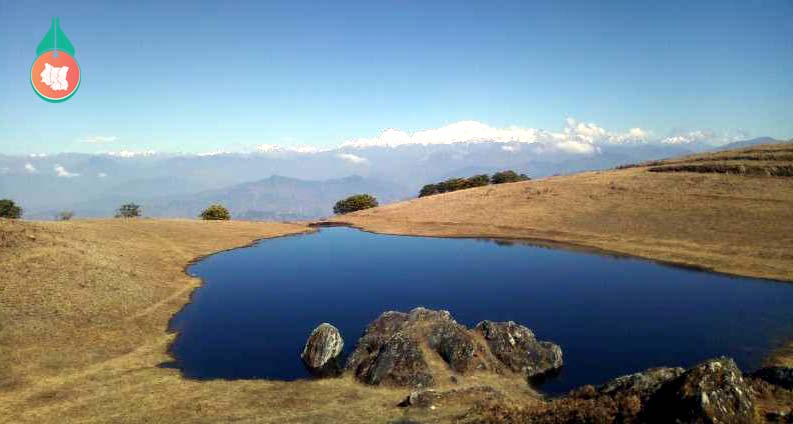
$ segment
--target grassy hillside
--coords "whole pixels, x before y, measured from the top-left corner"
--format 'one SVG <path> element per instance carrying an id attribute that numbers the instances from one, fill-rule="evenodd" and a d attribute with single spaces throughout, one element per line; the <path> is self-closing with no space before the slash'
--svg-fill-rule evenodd
<path id="1" fill-rule="evenodd" d="M 692 156 L 623 167 L 619 169 L 548 178 L 533 181 L 484 187 L 431 196 L 332 218 L 372 231 L 388 233 L 460 237 L 513 237 L 563 243 L 688 265 L 739 275 L 793 281 L 793 177 L 793 144 L 774 144 Z"/>

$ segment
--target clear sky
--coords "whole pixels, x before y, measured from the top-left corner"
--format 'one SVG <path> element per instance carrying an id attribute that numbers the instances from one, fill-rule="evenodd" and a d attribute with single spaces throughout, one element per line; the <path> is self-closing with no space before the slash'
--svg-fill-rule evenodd
<path id="1" fill-rule="evenodd" d="M 0 0 L 0 153 L 119 150 L 123 149 L 200 152 L 266 143 L 333 147 L 350 138 L 375 136 L 388 127 L 411 131 L 434 128 L 462 120 L 477 120 L 495 127 L 515 126 L 559 130 L 568 116 L 616 131 L 640 126 L 662 136 L 685 130 L 744 131 L 753 136 L 793 137 L 793 0 L 746 1 L 400 1 L 306 2 L 34 1 Z M 62 28 L 74 45 L 83 76 L 79 91 L 67 103 L 48 104 L 33 94 L 28 77 L 35 50 L 54 16 L 60 16 Z M 101 144 L 84 142 L 97 136 L 109 141 Z"/>

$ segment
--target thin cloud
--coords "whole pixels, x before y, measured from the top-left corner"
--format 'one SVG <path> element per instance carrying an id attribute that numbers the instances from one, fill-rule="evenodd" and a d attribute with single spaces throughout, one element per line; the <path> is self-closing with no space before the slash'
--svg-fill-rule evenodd
<path id="1" fill-rule="evenodd" d="M 29 162 L 24 165 L 24 167 L 25 171 L 32 174 L 38 173 L 38 171 L 34 165 L 31 163 Z"/>
<path id="2" fill-rule="evenodd" d="M 119 151 L 115 151 L 105 152 L 105 154 L 111 156 L 124 158 L 143 157 L 152 156 L 157 154 L 156 150 L 133 151 L 127 150 L 123 150 Z"/>
<path id="3" fill-rule="evenodd" d="M 98 136 L 93 136 L 87 137 L 81 140 L 81 142 L 91 144 L 103 144 L 115 142 L 118 138 L 115 136 L 100 136 L 96 135 Z"/>
<path id="4" fill-rule="evenodd" d="M 66 178 L 71 178 L 79 176 L 81 174 L 76 173 L 72 173 L 68 171 L 62 166 L 58 164 L 57 163 L 54 167 L 54 171 L 55 171 L 57 177 Z"/>
<path id="5" fill-rule="evenodd" d="M 352 154 L 346 153 L 339 153 L 341 154 L 337 154 L 337 157 L 353 164 L 365 164 L 369 162 L 369 160 L 363 157 Z"/>

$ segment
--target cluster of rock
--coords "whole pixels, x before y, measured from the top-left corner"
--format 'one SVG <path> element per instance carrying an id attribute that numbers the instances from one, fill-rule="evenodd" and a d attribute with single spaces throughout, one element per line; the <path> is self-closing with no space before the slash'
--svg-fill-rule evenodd
<path id="1" fill-rule="evenodd" d="M 789 383 L 790 368 L 773 367 L 764 369 L 745 377 L 732 359 L 721 357 L 703 362 L 687 370 L 680 368 L 654 368 L 642 372 L 616 378 L 598 387 L 587 385 L 549 402 L 542 408 L 510 414 L 506 414 L 516 421 L 543 423 L 581 422 L 661 423 L 721 423 L 793 422 L 790 416 L 793 394 L 783 386 Z M 782 405 L 782 410 L 761 412 L 760 401 L 763 396 L 758 389 L 764 383 L 788 392 L 770 402 L 777 406 Z"/>
<path id="2" fill-rule="evenodd" d="M 407 313 L 393 311 L 385 312 L 368 326 L 347 360 L 344 369 L 354 374 L 357 379 L 367 384 L 406 387 L 431 387 L 441 378 L 478 371 L 490 371 L 501 374 L 509 372 L 518 373 L 531 378 L 559 369 L 563 364 L 561 347 L 553 343 L 537 340 L 530 329 L 512 322 L 483 321 L 472 330 L 456 322 L 448 311 L 440 311 L 417 308 Z M 343 372 L 338 360 L 343 343 L 337 329 L 329 324 L 323 324 L 312 332 L 303 351 L 302 359 L 309 370 L 316 375 L 337 375 Z"/>
<path id="3" fill-rule="evenodd" d="M 481 386 L 456 388 L 442 393 L 430 389 L 443 379 L 456 381 L 456 376 L 482 371 L 506 375 L 521 375 L 529 379 L 561 369 L 563 363 L 561 347 L 553 343 L 537 340 L 531 330 L 513 322 L 482 321 L 471 330 L 457 323 L 449 312 L 417 308 L 407 313 L 391 311 L 384 313 L 369 325 L 343 366 L 341 359 L 343 341 L 340 332 L 330 324 L 322 324 L 311 333 L 301 356 L 308 369 L 317 376 L 340 375 L 346 371 L 365 384 L 413 388 L 399 406 L 435 409 L 434 404 L 445 398 L 475 395 L 479 398 L 499 398 L 496 390 Z M 732 359 L 723 357 L 706 361 L 687 370 L 680 368 L 657 368 L 617 378 L 597 387 L 589 385 L 575 390 L 564 396 L 543 402 L 543 407 L 498 412 L 496 416 L 516 422 L 556 423 L 571 422 L 678 423 L 754 423 L 765 419 L 777 422 L 793 422 L 789 409 L 766 413 L 761 418 L 758 406 L 764 391 L 779 400 L 779 391 L 786 400 L 781 403 L 793 405 L 793 369 L 782 367 L 765 368 L 745 377 Z"/>
<path id="4" fill-rule="evenodd" d="M 657 368 L 615 379 L 594 390 L 589 386 L 573 392 L 569 397 L 575 399 L 594 399 L 604 396 L 616 401 L 618 416 L 629 422 L 666 423 L 756 423 L 754 403 L 749 386 L 733 360 L 728 358 L 719 358 L 704 362 L 687 370 L 680 368 Z"/>

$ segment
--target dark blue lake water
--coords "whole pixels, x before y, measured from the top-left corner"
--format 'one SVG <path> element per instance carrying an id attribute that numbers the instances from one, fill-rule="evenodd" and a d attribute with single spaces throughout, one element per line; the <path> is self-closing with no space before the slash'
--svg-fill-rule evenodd
<path id="1" fill-rule="evenodd" d="M 417 306 L 449 310 L 459 323 L 471 327 L 481 320 L 513 320 L 534 330 L 539 339 L 555 341 L 563 348 L 565 365 L 560 375 L 539 387 L 554 394 L 585 384 L 596 384 L 617 376 L 655 366 L 673 365 L 688 366 L 717 355 L 731 355 L 745 371 L 759 365 L 764 355 L 784 340 L 793 337 L 793 285 L 682 269 L 642 260 L 474 239 L 452 239 L 378 235 L 347 228 L 323 228 L 319 233 L 266 240 L 251 247 L 216 254 L 190 267 L 189 272 L 204 279 L 204 284 L 170 324 L 179 334 L 171 350 L 180 368 L 188 377 L 238 379 L 245 378 L 292 379 L 308 377 L 298 357 L 311 330 L 321 322 L 329 322 L 341 329 L 347 351 L 351 350 L 367 324 L 386 310 L 408 310 Z"/>

